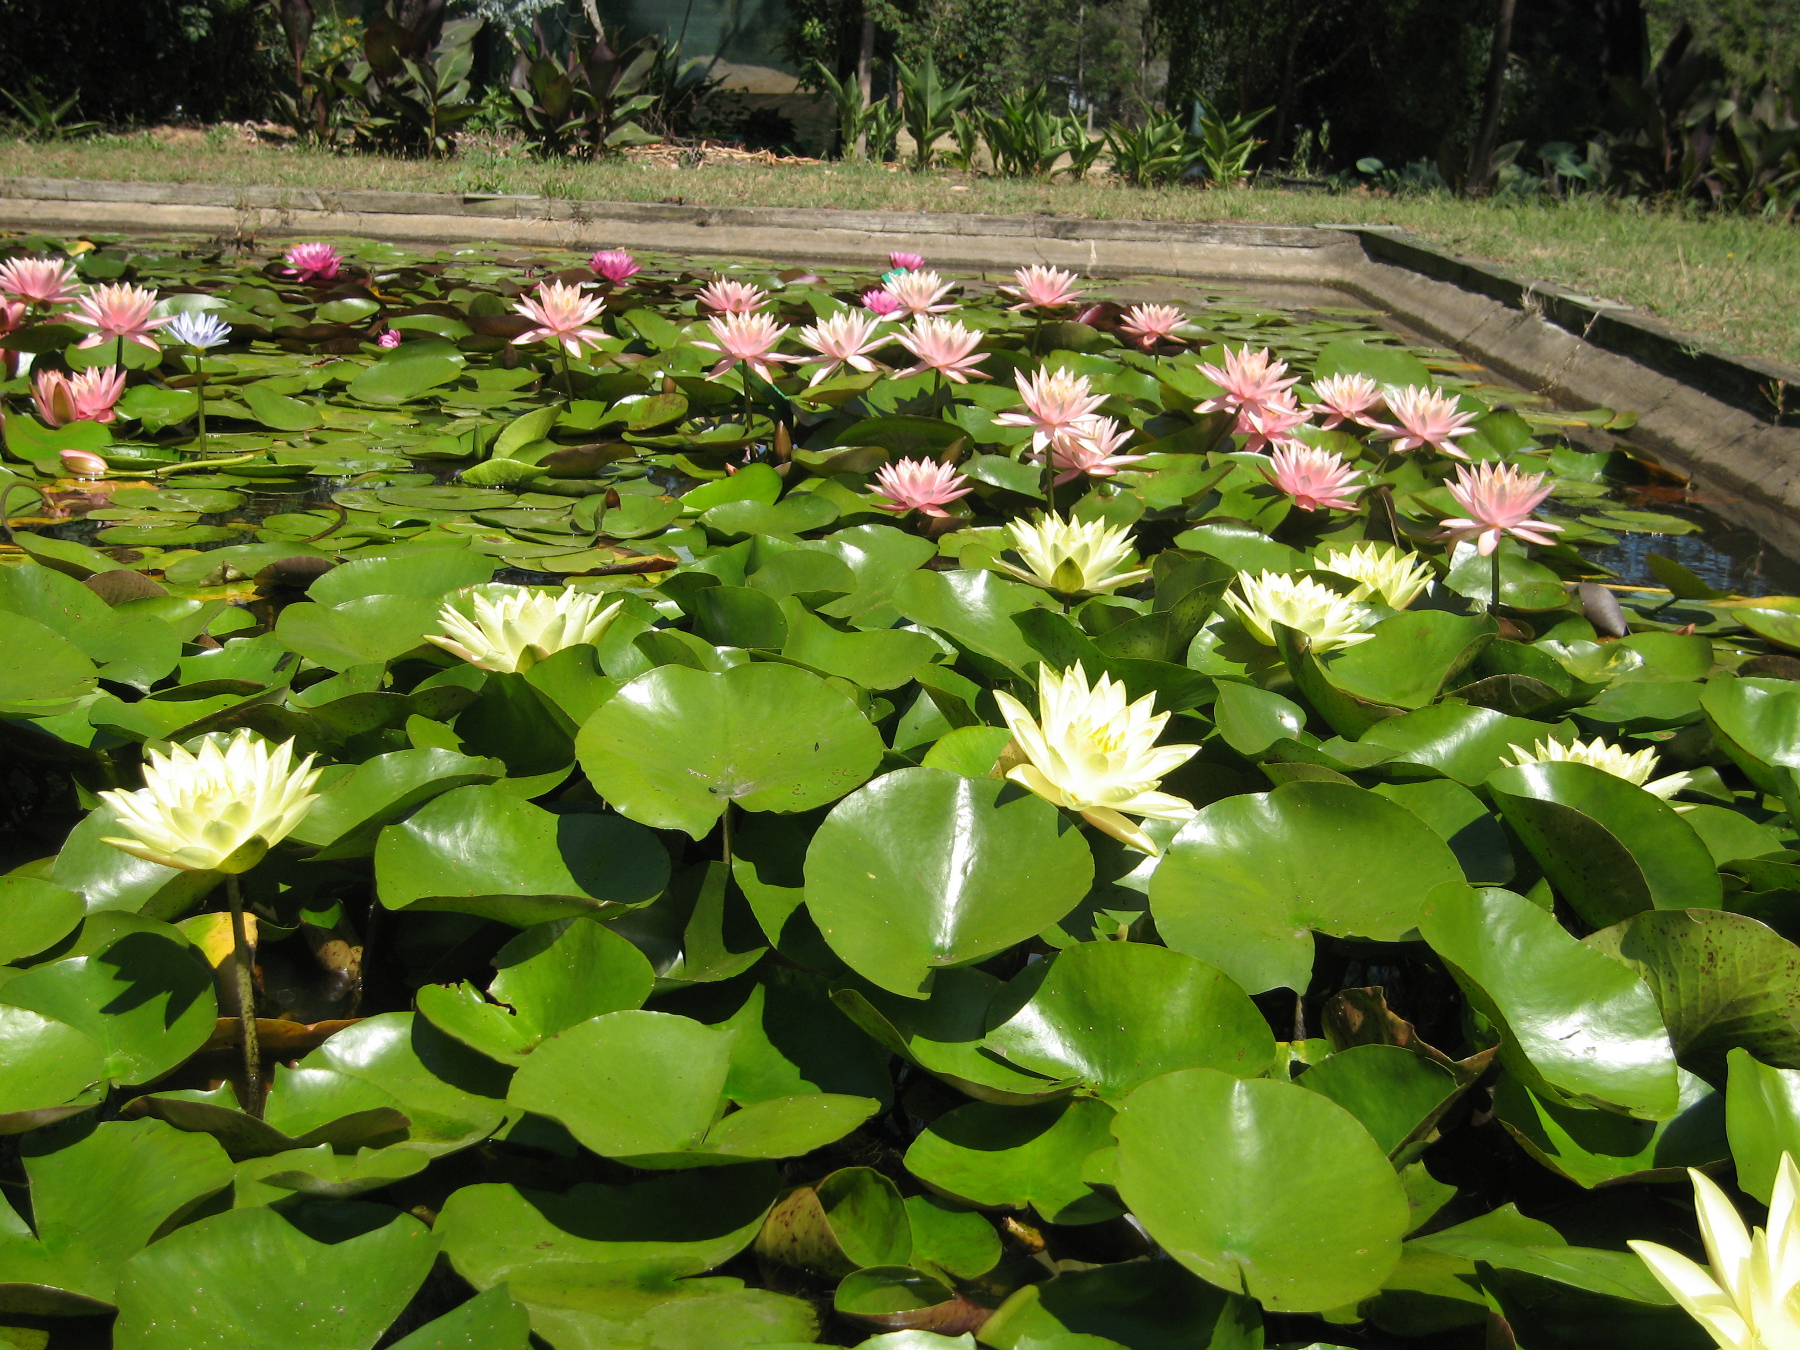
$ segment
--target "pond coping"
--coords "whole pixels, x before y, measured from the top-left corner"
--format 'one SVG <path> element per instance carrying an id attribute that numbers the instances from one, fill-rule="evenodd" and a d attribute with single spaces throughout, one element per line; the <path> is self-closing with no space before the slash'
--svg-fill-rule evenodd
<path id="1" fill-rule="evenodd" d="M 1355 225 L 1272 226 L 988 215 L 586 201 L 525 196 L 16 178 L 0 182 L 0 228 L 151 233 L 201 232 L 235 239 L 302 234 L 348 235 L 404 242 L 507 244 L 576 249 L 610 246 L 717 256 L 840 263 L 868 262 L 895 248 L 920 252 L 946 268 L 993 269 L 1038 262 L 1121 276 L 1323 287 L 1379 309 L 1404 326 L 1454 349 L 1535 393 L 1578 407 L 1599 405 L 1637 412 L 1638 424 L 1625 436 L 1633 447 L 1699 480 L 1707 507 L 1753 530 L 1789 557 L 1800 558 L 1800 368 L 1712 351 L 1702 340 L 1616 304 L 1438 250 L 1398 229 Z"/>

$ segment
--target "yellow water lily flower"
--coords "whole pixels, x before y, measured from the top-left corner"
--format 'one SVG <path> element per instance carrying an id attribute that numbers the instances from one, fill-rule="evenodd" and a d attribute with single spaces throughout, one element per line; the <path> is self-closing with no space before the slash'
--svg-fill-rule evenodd
<path id="1" fill-rule="evenodd" d="M 1297 578 L 1264 570 L 1259 577 L 1240 571 L 1234 589 L 1226 592 L 1222 601 L 1264 645 L 1276 645 L 1271 625 L 1277 622 L 1307 634 L 1315 654 L 1367 641 L 1373 635 L 1363 630 L 1362 614 L 1354 602 L 1310 578 Z"/>
<path id="2" fill-rule="evenodd" d="M 1078 521 L 1042 512 L 1034 520 L 1011 522 L 1007 527 L 1013 545 L 1027 566 L 1023 569 L 1001 561 L 998 566 L 1024 581 L 1066 594 L 1109 591 L 1151 576 L 1149 569 L 1130 567 L 1136 560 L 1131 549 L 1129 527 L 1110 527 L 1103 521 Z"/>
<path id="3" fill-rule="evenodd" d="M 299 824 L 317 797 L 309 791 L 319 775 L 311 756 L 296 766 L 292 762 L 293 741 L 274 746 L 246 729 L 228 737 L 206 737 L 197 755 L 175 745 L 166 756 L 151 748 L 142 790 L 102 792 L 131 837 L 106 837 L 102 841 L 140 858 L 183 870 L 236 873 L 246 871 Z"/>
<path id="4" fill-rule="evenodd" d="M 499 672 L 522 672 L 565 647 L 597 642 L 618 614 L 623 600 L 605 604 L 601 594 L 568 590 L 543 590 L 497 584 L 467 588 L 472 599 L 473 619 L 464 615 L 453 600 L 444 603 L 437 618 L 447 631 L 425 639 L 484 669 Z"/>
<path id="5" fill-rule="evenodd" d="M 1006 777 L 1058 806 L 1076 811 L 1099 829 L 1152 856 L 1160 854 L 1157 845 L 1129 816 L 1186 821 L 1196 813 L 1189 801 L 1156 790 L 1162 778 L 1194 755 L 1200 747 L 1192 744 L 1156 745 L 1169 713 L 1153 714 L 1153 693 L 1127 705 L 1125 687 L 1105 674 L 1091 687 L 1079 663 L 1058 674 L 1042 664 L 1039 673 L 1039 719 L 1008 693 L 996 690 L 995 697 L 1018 751 L 1027 761 L 1010 769 Z"/>
<path id="6" fill-rule="evenodd" d="M 1433 575 L 1431 567 L 1416 554 L 1366 541 L 1345 550 L 1331 548 L 1317 558 L 1317 567 L 1359 583 L 1348 597 L 1354 600 L 1374 599 L 1395 610 L 1406 609 L 1427 586 Z"/>
<path id="7" fill-rule="evenodd" d="M 1723 1191 L 1700 1171 L 1689 1169 L 1700 1227 L 1711 1270 L 1667 1247 L 1646 1241 L 1632 1241 L 1628 1244 L 1678 1303 L 1712 1338 L 1719 1350 L 1793 1350 L 1800 1345 L 1800 1224 L 1795 1213 L 1796 1194 L 1800 1192 L 1800 1172 L 1791 1156 L 1783 1153 L 1769 1207 L 1768 1228 L 1749 1230 Z"/>
<path id="8" fill-rule="evenodd" d="M 1567 744 L 1550 739 L 1537 741 L 1529 752 L 1516 744 L 1508 745 L 1515 758 L 1503 762 L 1513 765 L 1556 762 L 1570 762 L 1586 764 L 1629 782 L 1663 799 L 1671 797 L 1688 786 L 1692 776 L 1684 771 L 1650 781 L 1660 756 L 1651 747 L 1630 753 L 1597 737 L 1587 744 L 1577 740 Z"/>

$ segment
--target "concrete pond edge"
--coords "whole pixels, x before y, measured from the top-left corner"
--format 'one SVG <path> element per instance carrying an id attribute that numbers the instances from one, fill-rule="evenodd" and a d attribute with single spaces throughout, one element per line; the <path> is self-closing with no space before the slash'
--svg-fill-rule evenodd
<path id="1" fill-rule="evenodd" d="M 994 270 L 1040 261 L 1098 274 L 1328 289 L 1387 313 L 1397 322 L 1560 404 L 1635 410 L 1639 422 L 1626 437 L 1636 449 L 1697 480 L 1709 509 L 1753 530 L 1788 557 L 1800 558 L 1800 408 L 1799 368 L 1711 351 L 1701 340 L 1614 304 L 1443 252 L 1397 229 L 1349 225 L 1267 226 L 1006 216 L 581 201 L 537 197 L 16 178 L 0 182 L 0 230 L 210 234 L 237 238 L 317 233 L 435 244 L 479 243 L 571 248 L 612 246 L 715 256 L 837 263 L 873 262 L 893 248 L 921 252 L 946 268 Z"/>

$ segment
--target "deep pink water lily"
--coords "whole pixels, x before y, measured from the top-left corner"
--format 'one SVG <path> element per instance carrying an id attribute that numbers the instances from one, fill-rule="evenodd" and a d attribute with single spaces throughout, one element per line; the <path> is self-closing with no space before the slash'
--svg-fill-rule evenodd
<path id="1" fill-rule="evenodd" d="M 1120 326 L 1122 331 L 1131 336 L 1138 346 L 1147 351 L 1160 342 L 1177 341 L 1176 330 L 1186 322 L 1186 315 L 1180 308 L 1166 305 L 1145 304 L 1134 306 L 1127 311 Z"/>
<path id="2" fill-rule="evenodd" d="M 860 297 L 863 307 L 869 312 L 884 317 L 892 316 L 903 309 L 899 299 L 891 292 L 883 288 L 873 288 L 864 292 Z"/>
<path id="3" fill-rule="evenodd" d="M 630 253 L 622 250 L 602 250 L 594 253 L 589 260 L 590 269 L 598 276 L 616 285 L 624 283 L 641 271 L 641 266 Z"/>
<path id="4" fill-rule="evenodd" d="M 1347 421 L 1375 427 L 1378 423 L 1368 415 L 1382 404 L 1382 390 L 1370 376 L 1359 374 L 1340 374 L 1316 379 L 1313 383 L 1314 403 L 1308 405 L 1308 412 L 1327 414 L 1321 428 L 1330 431 Z"/>
<path id="5" fill-rule="evenodd" d="M 157 300 L 157 292 L 128 284 L 113 284 L 96 287 L 77 298 L 75 311 L 66 315 L 67 321 L 95 329 L 77 345 L 82 348 L 91 348 L 109 341 L 131 341 L 154 351 L 160 350 L 150 334 L 172 321 L 173 316 L 153 317 L 152 312 Z"/>
<path id="6" fill-rule="evenodd" d="M 1355 509 L 1360 474 L 1337 454 L 1303 444 L 1293 443 L 1275 446 L 1262 470 L 1271 483 L 1293 499 L 1296 506 L 1308 511 L 1327 509 Z"/>
<path id="7" fill-rule="evenodd" d="M 941 314 L 955 308 L 954 303 L 945 302 L 945 298 L 952 288 L 952 283 L 943 282 L 937 273 L 923 270 L 906 272 L 886 279 L 882 288 L 894 299 L 898 308 L 913 316 Z"/>
<path id="8" fill-rule="evenodd" d="M 1298 381 L 1298 376 L 1286 377 L 1287 363 L 1273 360 L 1267 348 L 1253 353 L 1246 345 L 1235 352 L 1226 348 L 1222 367 L 1203 363 L 1198 367 L 1201 374 L 1221 388 L 1221 395 L 1201 401 L 1196 411 L 1207 412 L 1222 410 L 1238 411 L 1246 407 L 1261 407 L 1276 399 Z"/>
<path id="9" fill-rule="evenodd" d="M 1402 452 L 1428 445 L 1442 453 L 1466 459 L 1467 455 L 1454 445 L 1455 438 L 1472 434 L 1476 413 L 1458 411 L 1457 399 L 1434 388 L 1414 386 L 1402 388 L 1390 386 L 1384 390 L 1384 399 L 1398 426 L 1379 425 L 1373 439 L 1392 440 L 1392 449 Z"/>
<path id="10" fill-rule="evenodd" d="M 1016 269 L 1013 284 L 999 286 L 1000 292 L 1014 298 L 1017 302 L 1008 308 L 1017 312 L 1035 309 L 1056 309 L 1071 305 L 1083 292 L 1074 285 L 1079 278 L 1072 272 L 1046 265 L 1033 265 Z"/>
<path id="11" fill-rule="evenodd" d="M 43 371 L 38 374 L 34 385 L 33 398 L 40 416 L 51 427 L 60 427 L 76 421 L 113 422 L 115 418 L 114 408 L 124 391 L 124 371 L 116 366 L 104 369 L 92 368 L 68 376 L 56 371 Z"/>
<path id="12" fill-rule="evenodd" d="M 14 258 L 0 264 L 0 292 L 27 303 L 40 306 L 48 306 L 68 302 L 78 293 L 79 285 L 73 265 L 63 260 L 47 258 Z"/>
<path id="13" fill-rule="evenodd" d="M 381 348 L 390 350 L 399 346 L 402 340 L 401 332 L 390 329 L 380 334 L 376 341 L 376 345 Z"/>
<path id="14" fill-rule="evenodd" d="M 1053 481 L 1059 486 L 1083 475 L 1093 479 L 1115 476 L 1120 470 L 1142 461 L 1146 456 L 1119 453 L 1135 433 L 1132 428 L 1109 417 L 1094 417 L 1085 419 L 1051 441 L 1050 462 L 1052 468 L 1059 471 Z"/>
<path id="15" fill-rule="evenodd" d="M 1456 480 L 1447 487 L 1467 515 L 1442 520 L 1445 532 L 1441 537 L 1446 543 L 1475 539 L 1480 555 L 1492 555 L 1506 533 L 1525 542 L 1548 545 L 1555 542 L 1553 535 L 1565 527 L 1533 518 L 1533 513 L 1550 495 L 1553 489 L 1544 473 L 1524 474 L 1505 462 L 1489 462 L 1472 466 L 1458 465 Z"/>
<path id="16" fill-rule="evenodd" d="M 285 274 L 303 283 L 337 279 L 343 260 L 342 255 L 330 243 L 310 242 L 293 246 L 284 254 L 284 260 L 288 265 L 284 270 Z"/>
<path id="17" fill-rule="evenodd" d="M 815 385 L 846 365 L 858 371 L 871 372 L 877 368 L 869 354 L 893 340 L 882 331 L 884 320 L 865 311 L 843 309 L 800 331 L 797 340 L 819 354 L 821 363 L 809 382 Z"/>
<path id="18" fill-rule="evenodd" d="M 899 251 L 890 251 L 888 257 L 891 268 L 903 271 L 919 271 L 925 267 L 926 259 L 921 255 L 915 253 Z"/>
<path id="19" fill-rule="evenodd" d="M 768 299 L 767 291 L 753 284 L 718 277 L 696 295 L 700 304 L 721 314 L 748 314 L 757 311 Z"/>
<path id="20" fill-rule="evenodd" d="M 1041 454 L 1054 438 L 1095 413 L 1105 400 L 1105 395 L 1093 394 L 1087 377 L 1062 370 L 1040 369 L 1028 378 L 1020 371 L 1015 371 L 1015 383 L 1025 404 L 1025 410 L 1001 413 L 994 418 L 997 425 L 1031 428 L 1033 453 Z"/>
<path id="21" fill-rule="evenodd" d="M 886 501 L 876 501 L 876 506 L 901 514 L 915 509 L 930 517 L 947 518 L 949 514 L 941 508 L 973 491 L 965 477 L 952 466 L 928 460 L 906 458 L 885 466 L 876 473 L 876 486 Z"/>
<path id="22" fill-rule="evenodd" d="M 572 356 L 581 357 L 586 345 L 604 340 L 605 332 L 592 326 L 598 319 L 604 307 L 603 299 L 586 295 L 579 286 L 553 282 L 540 283 L 535 296 L 520 301 L 514 306 L 515 312 L 538 325 L 512 340 L 515 346 L 540 341 L 562 346 Z"/>
<path id="23" fill-rule="evenodd" d="M 774 350 L 788 330 L 787 326 L 779 324 L 770 315 L 758 313 L 728 313 L 709 319 L 708 324 L 714 341 L 699 341 L 696 346 L 721 353 L 721 358 L 709 372 L 713 379 L 741 362 L 763 379 L 773 381 L 778 375 L 777 364 L 798 361 L 799 357 L 776 355 Z"/>
<path id="24" fill-rule="evenodd" d="M 983 337 L 979 330 L 971 330 L 957 322 L 920 315 L 912 327 L 897 334 L 895 340 L 918 359 L 915 365 L 897 373 L 901 377 L 921 374 L 928 370 L 936 372 L 956 383 L 968 383 L 970 376 L 985 378 L 984 374 L 974 368 L 989 355 L 973 351 Z"/>

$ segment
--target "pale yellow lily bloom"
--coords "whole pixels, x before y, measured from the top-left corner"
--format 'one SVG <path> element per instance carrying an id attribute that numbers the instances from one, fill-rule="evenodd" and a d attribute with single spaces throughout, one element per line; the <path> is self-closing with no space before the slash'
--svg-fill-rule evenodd
<path id="1" fill-rule="evenodd" d="M 1024 762 L 1010 769 L 1006 777 L 1060 807 L 1076 811 L 1099 829 L 1153 857 L 1161 853 L 1156 844 L 1129 816 L 1187 821 L 1196 811 L 1187 800 L 1157 791 L 1162 778 L 1193 756 L 1200 747 L 1193 744 L 1156 745 L 1170 714 L 1153 714 L 1154 694 L 1127 705 L 1126 688 L 1105 674 L 1091 687 L 1079 663 L 1059 674 L 1040 664 L 1038 719 L 1008 693 L 996 690 L 995 698 Z"/>
<path id="2" fill-rule="evenodd" d="M 473 619 L 463 614 L 452 600 L 444 603 L 437 618 L 447 631 L 440 635 L 427 635 L 426 639 L 484 670 L 521 673 L 562 648 L 598 642 L 618 614 L 623 600 L 605 604 L 603 595 L 566 589 L 544 590 L 498 584 L 467 588 L 472 599 Z"/>
<path id="3" fill-rule="evenodd" d="M 1367 641 L 1373 635 L 1363 630 L 1362 614 L 1354 602 L 1310 578 L 1297 578 L 1264 570 L 1259 577 L 1240 571 L 1234 589 L 1226 592 L 1222 600 L 1258 641 L 1270 646 L 1276 645 L 1272 627 L 1276 622 L 1306 634 L 1314 652 L 1319 653 Z"/>
<path id="4" fill-rule="evenodd" d="M 1782 1154 L 1768 1214 L 1768 1228 L 1749 1230 L 1723 1191 L 1700 1171 L 1689 1169 L 1700 1227 L 1711 1270 L 1660 1244 L 1634 1240 L 1629 1243 L 1655 1277 L 1712 1338 L 1719 1350 L 1800 1350 L 1800 1224 L 1795 1213 L 1796 1194 L 1800 1192 L 1800 1172 L 1790 1154 Z"/>
<path id="5" fill-rule="evenodd" d="M 246 872 L 299 824 L 317 797 L 309 791 L 322 770 L 313 769 L 311 756 L 296 766 L 292 764 L 293 741 L 274 746 L 247 729 L 228 738 L 207 737 L 197 755 L 175 745 L 166 756 L 151 748 L 143 790 L 103 792 L 130 837 L 106 837 L 102 841 L 143 859 L 186 871 Z"/>
<path id="6" fill-rule="evenodd" d="M 1515 758 L 1505 762 L 1515 766 L 1534 763 L 1569 762 L 1586 764 L 1640 787 L 1658 797 L 1667 799 L 1688 786 L 1692 775 L 1681 771 L 1653 781 L 1650 777 L 1660 757 L 1655 750 L 1647 747 L 1637 752 L 1629 752 L 1597 737 L 1587 744 L 1577 740 L 1566 744 L 1550 739 L 1536 741 L 1529 752 L 1516 744 L 1508 745 Z"/>
<path id="7" fill-rule="evenodd" d="M 1151 576 L 1149 569 L 1135 568 L 1128 526 L 1111 527 L 1103 521 L 1078 521 L 1043 512 L 1035 520 L 1010 522 L 1007 528 L 1014 547 L 1026 565 L 1023 569 L 1001 561 L 998 566 L 1028 583 L 1067 594 L 1109 591 Z"/>
<path id="8" fill-rule="evenodd" d="M 1329 549 L 1317 558 L 1317 567 L 1358 583 L 1348 596 L 1353 600 L 1374 599 L 1395 610 L 1406 609 L 1426 587 L 1433 575 L 1431 567 L 1416 554 L 1366 541 L 1345 550 Z"/>

